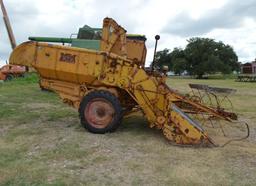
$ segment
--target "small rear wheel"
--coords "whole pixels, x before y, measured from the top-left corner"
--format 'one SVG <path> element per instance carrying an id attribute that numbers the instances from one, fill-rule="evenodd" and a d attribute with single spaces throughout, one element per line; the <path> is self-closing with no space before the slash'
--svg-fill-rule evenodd
<path id="1" fill-rule="evenodd" d="M 100 91 L 94 91 L 87 94 L 83 99 L 80 104 L 79 112 L 81 123 L 87 130 L 93 133 L 103 134 L 104 133 L 108 132 L 112 132 L 116 130 L 120 124 L 122 119 L 122 108 L 120 103 L 117 97 L 110 93 L 110 92 L 102 90 L 98 90 Z"/>
<path id="2" fill-rule="evenodd" d="M 5 79 L 5 81 L 11 81 L 13 79 L 13 75 L 9 74 L 8 74 Z"/>

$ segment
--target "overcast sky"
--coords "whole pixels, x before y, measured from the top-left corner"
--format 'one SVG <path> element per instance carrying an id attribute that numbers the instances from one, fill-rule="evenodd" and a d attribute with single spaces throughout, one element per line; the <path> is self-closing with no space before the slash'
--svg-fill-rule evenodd
<path id="1" fill-rule="evenodd" d="M 113 18 L 126 29 L 128 33 L 146 34 L 148 51 L 147 58 L 147 62 L 152 61 L 154 42 L 154 37 L 157 33 L 161 35 L 158 50 L 166 48 L 171 49 L 175 47 L 182 47 L 186 46 L 186 40 L 191 37 L 210 37 L 217 41 L 221 40 L 226 44 L 230 44 L 238 55 L 240 62 L 253 61 L 256 57 L 256 0 L 170 0 L 74 0 L 4 0 L 5 5 L 12 25 L 17 42 L 19 44 L 27 40 L 28 36 L 38 36 L 69 37 L 71 33 L 77 33 L 78 28 L 86 24 L 95 27 L 102 27 L 102 21 L 104 17 L 109 17 Z M 8 59 L 11 49 L 6 30 L 2 19 L 0 19 L 0 66 Z"/>

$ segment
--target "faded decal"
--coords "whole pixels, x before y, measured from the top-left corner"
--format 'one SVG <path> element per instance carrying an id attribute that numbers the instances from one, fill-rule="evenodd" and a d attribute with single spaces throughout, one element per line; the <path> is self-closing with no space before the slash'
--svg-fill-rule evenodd
<path id="1" fill-rule="evenodd" d="M 74 55 L 66 53 L 61 53 L 59 61 L 70 63 L 75 63 L 75 61 L 76 55 Z"/>

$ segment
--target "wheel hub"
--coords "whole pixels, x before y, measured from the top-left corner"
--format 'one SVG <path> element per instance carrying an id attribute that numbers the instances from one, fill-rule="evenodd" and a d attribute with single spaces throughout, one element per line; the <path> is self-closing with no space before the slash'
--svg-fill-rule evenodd
<path id="1" fill-rule="evenodd" d="M 101 98 L 97 98 L 92 100 L 88 103 L 84 112 L 84 115 L 86 119 L 93 127 L 98 128 L 104 128 L 108 126 L 112 121 L 114 117 L 115 111 L 112 105 L 109 101 L 106 100 Z"/>

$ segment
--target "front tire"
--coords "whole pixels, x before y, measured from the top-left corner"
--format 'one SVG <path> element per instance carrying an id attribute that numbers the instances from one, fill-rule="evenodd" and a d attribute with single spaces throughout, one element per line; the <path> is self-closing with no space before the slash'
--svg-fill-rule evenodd
<path id="1" fill-rule="evenodd" d="M 120 103 L 117 97 L 110 93 L 110 92 L 102 90 L 98 90 L 100 91 L 94 91 L 87 94 L 83 99 L 80 104 L 79 112 L 81 123 L 88 131 L 94 133 L 103 134 L 108 132 L 112 132 L 116 130 L 120 124 L 122 119 L 122 108 Z"/>

